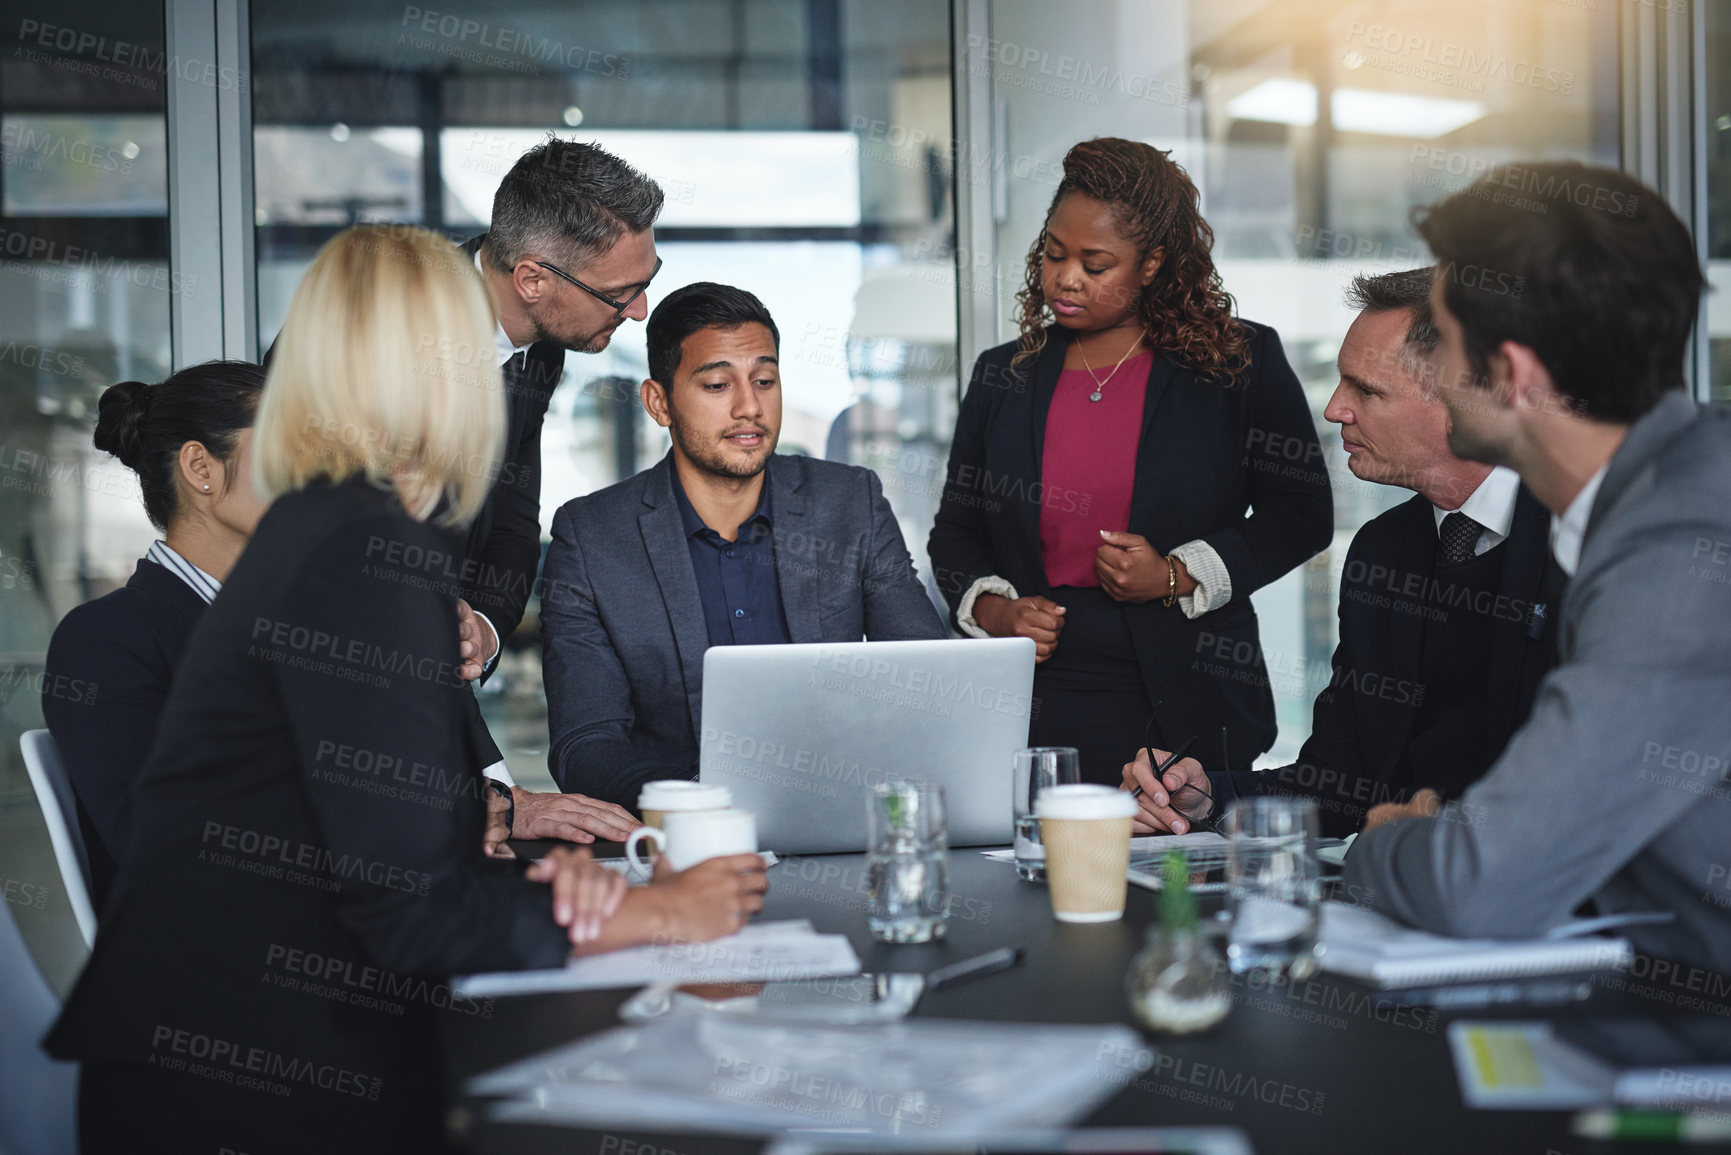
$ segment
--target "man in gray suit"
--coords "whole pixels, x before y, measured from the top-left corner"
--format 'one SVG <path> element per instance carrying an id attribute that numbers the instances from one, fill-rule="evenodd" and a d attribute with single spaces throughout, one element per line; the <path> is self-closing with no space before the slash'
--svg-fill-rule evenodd
<path id="1" fill-rule="evenodd" d="M 569 502 L 557 512 L 545 567 L 542 617 L 552 776 L 566 789 L 634 808 L 643 781 L 696 776 L 704 652 L 712 645 L 942 638 L 948 633 L 920 582 L 877 476 L 867 469 L 803 457 L 773 456 L 782 420 L 778 329 L 754 294 L 704 281 L 669 294 L 647 321 L 649 377 L 640 387 L 643 406 L 672 436 L 672 450 L 658 465 L 607 489 Z"/>
<path id="2" fill-rule="evenodd" d="M 1555 558 L 1573 576 L 1560 611 L 1559 665 L 1542 683 L 1531 716 L 1484 779 L 1439 814 L 1434 795 L 1375 809 L 1347 861 L 1346 879 L 1383 911 L 1428 930 L 1459 936 L 1538 936 L 1590 902 L 1595 912 L 1670 911 L 1671 922 L 1627 929 L 1638 949 L 1694 966 L 1724 966 L 1731 957 L 1731 711 L 1731 413 L 1697 406 L 1681 390 L 1684 356 L 1704 282 L 1688 231 L 1657 194 L 1620 172 L 1561 163 L 1502 168 L 1432 209 L 1419 226 L 1438 259 L 1432 301 L 1441 337 L 1438 385 L 1451 417 L 1450 447 L 1462 457 L 1513 467 L 1553 516 Z"/>

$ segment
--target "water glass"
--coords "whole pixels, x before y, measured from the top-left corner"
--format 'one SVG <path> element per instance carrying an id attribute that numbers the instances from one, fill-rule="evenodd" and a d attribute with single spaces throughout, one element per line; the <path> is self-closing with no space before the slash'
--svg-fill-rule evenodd
<path id="1" fill-rule="evenodd" d="M 1012 784 L 1015 866 L 1018 877 L 1029 881 L 1045 876 L 1045 848 L 1041 841 L 1039 822 L 1034 813 L 1034 801 L 1041 790 L 1054 785 L 1079 783 L 1079 755 L 1075 747 L 1032 747 L 1019 750 L 1014 754 Z"/>
<path id="2" fill-rule="evenodd" d="M 949 902 L 947 825 L 943 788 L 921 781 L 895 778 L 872 787 L 867 796 L 867 866 L 869 889 L 869 925 L 875 940 L 892 943 L 921 943 L 944 937 Z"/>
<path id="3" fill-rule="evenodd" d="M 1228 904 L 1231 920 L 1227 949 L 1228 967 L 1235 973 L 1254 972 L 1300 980 L 1315 972 L 1320 907 L 1321 881 L 1317 855 L 1318 819 L 1314 800 L 1267 796 L 1239 800 L 1228 811 L 1221 829 L 1229 840 L 1227 872 Z"/>

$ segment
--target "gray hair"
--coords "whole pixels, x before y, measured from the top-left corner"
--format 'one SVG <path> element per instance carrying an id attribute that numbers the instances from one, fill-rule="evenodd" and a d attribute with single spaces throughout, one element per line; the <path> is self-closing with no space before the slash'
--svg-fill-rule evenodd
<path id="1" fill-rule="evenodd" d="M 606 252 L 627 229 L 639 233 L 652 227 L 663 206 L 664 193 L 655 181 L 594 143 L 582 143 L 551 137 L 523 154 L 505 176 L 496 193 L 484 252 L 490 266 L 508 274 L 522 258 L 552 257 L 570 269 L 578 269 Z"/>
<path id="2" fill-rule="evenodd" d="M 1440 343 L 1440 334 L 1436 326 L 1430 302 L 1430 295 L 1435 271 L 1433 266 L 1376 275 L 1361 274 L 1354 277 L 1346 293 L 1346 303 L 1355 309 L 1376 313 L 1404 310 L 1412 311 L 1412 320 L 1404 340 L 1403 350 L 1422 358 L 1435 351 Z"/>

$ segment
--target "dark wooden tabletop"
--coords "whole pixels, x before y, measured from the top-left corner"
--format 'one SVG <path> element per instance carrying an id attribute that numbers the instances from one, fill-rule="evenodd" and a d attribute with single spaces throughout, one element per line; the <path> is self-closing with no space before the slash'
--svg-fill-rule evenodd
<path id="1" fill-rule="evenodd" d="M 1568 1112 L 1471 1111 L 1462 1104 L 1445 1031 L 1451 1018 L 1531 1018 L 1559 1012 L 1516 1008 L 1447 1014 L 1405 1003 L 1349 981 L 1326 977 L 1276 986 L 1234 979 L 1234 1009 L 1223 1023 L 1203 1035 L 1181 1038 L 1148 1035 L 1155 1064 L 1083 1121 L 1088 1126 L 1226 1125 L 1243 1129 L 1258 1152 L 1522 1153 L 1526 1155 L 1632 1154 L 1646 1147 L 1588 1141 L 1571 1135 Z M 1104 925 L 1065 925 L 1052 919 L 1044 885 L 1019 881 L 1010 865 L 985 859 L 977 850 L 953 850 L 949 930 L 942 944 L 891 946 L 870 939 L 863 855 L 788 857 L 774 868 L 763 918 L 807 918 L 821 931 L 848 934 L 866 971 L 925 972 L 1003 945 L 1021 946 L 1028 953 L 1021 966 L 924 995 L 914 1014 L 947 1018 L 1041 1022 L 1134 1023 L 1123 985 L 1129 964 L 1154 917 L 1153 895 L 1132 887 L 1124 920 Z M 451 1016 L 443 1027 L 448 1069 L 458 1087 L 463 1079 L 618 1024 L 617 1010 L 631 990 L 530 995 L 496 1000 L 491 1017 Z M 470 1101 L 466 1110 L 471 1145 L 482 1153 L 596 1152 L 600 1155 L 691 1155 L 759 1150 L 760 1142 L 681 1133 L 672 1120 L 666 1133 L 580 1131 L 498 1124 Z M 1662 1014 L 1672 1010 L 1661 984 L 1639 984 L 1630 976 L 1611 976 L 1596 984 L 1592 998 L 1563 1010 L 1562 1014 Z"/>

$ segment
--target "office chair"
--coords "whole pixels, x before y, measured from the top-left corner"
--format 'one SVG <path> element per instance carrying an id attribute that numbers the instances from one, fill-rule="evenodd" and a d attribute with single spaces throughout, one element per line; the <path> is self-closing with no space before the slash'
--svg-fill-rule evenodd
<path id="1" fill-rule="evenodd" d="M 77 812 L 73 792 L 50 732 L 44 729 L 23 732 L 20 744 L 26 767 L 43 815 L 64 887 L 87 948 L 93 946 L 96 919 L 90 897 L 90 874 L 87 854 L 76 818 Z"/>
<path id="2" fill-rule="evenodd" d="M 52 1060 L 38 1045 L 59 1015 L 61 1005 L 28 952 L 7 904 L 0 903 L 0 984 L 0 1055 L 0 1151 L 29 1155 L 72 1155 L 76 1150 L 76 1098 L 78 1064 Z"/>

